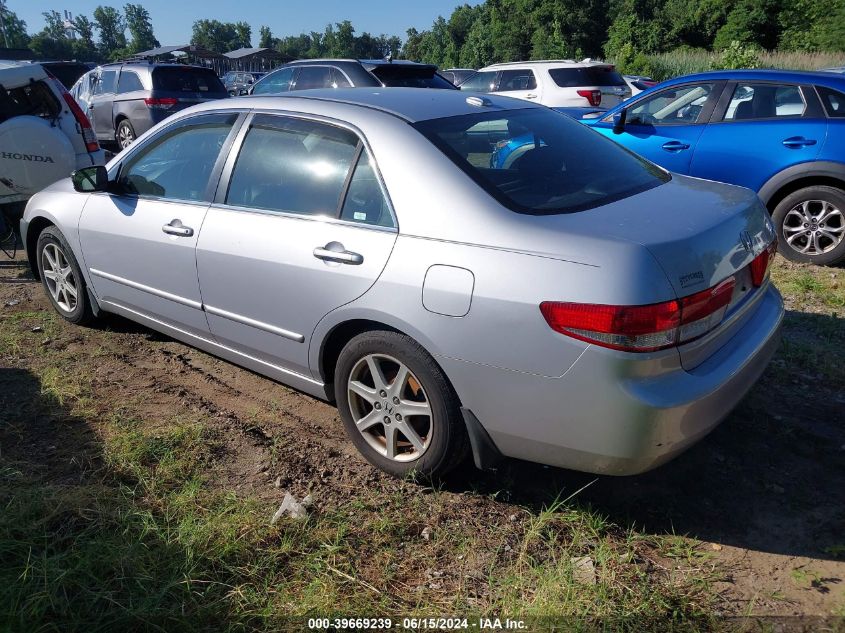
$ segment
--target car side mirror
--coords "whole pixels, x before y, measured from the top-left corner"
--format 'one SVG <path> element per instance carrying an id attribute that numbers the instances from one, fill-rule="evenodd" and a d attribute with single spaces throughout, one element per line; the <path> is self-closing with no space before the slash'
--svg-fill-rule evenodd
<path id="1" fill-rule="evenodd" d="M 107 191 L 109 187 L 108 173 L 104 166 L 100 165 L 76 170 L 71 174 L 71 178 L 74 189 L 78 192 L 98 192 Z"/>
<path id="2" fill-rule="evenodd" d="M 612 119 L 613 121 L 613 134 L 620 134 L 624 131 L 626 119 L 627 111 L 624 109 L 614 114 Z"/>

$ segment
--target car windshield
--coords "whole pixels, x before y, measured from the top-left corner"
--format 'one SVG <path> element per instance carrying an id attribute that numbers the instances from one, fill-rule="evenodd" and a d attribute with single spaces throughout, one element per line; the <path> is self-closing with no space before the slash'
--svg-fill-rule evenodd
<path id="1" fill-rule="evenodd" d="M 599 86 L 610 86 L 625 85 L 625 81 L 621 74 L 615 70 L 613 66 L 593 66 L 591 67 L 555 68 L 549 70 L 549 73 L 555 83 L 560 87 Z"/>
<path id="2" fill-rule="evenodd" d="M 198 68 L 188 68 L 160 67 L 153 72 L 153 84 L 155 89 L 171 92 L 188 92 L 220 95 L 226 93 L 225 87 L 212 70 Z"/>
<path id="3" fill-rule="evenodd" d="M 414 126 L 486 191 L 504 205 L 517 212 L 541 215 L 575 212 L 597 207 L 658 186 L 670 179 L 669 174 L 567 116 L 544 108 L 528 108 L 518 110 L 487 112 L 418 122 Z"/>

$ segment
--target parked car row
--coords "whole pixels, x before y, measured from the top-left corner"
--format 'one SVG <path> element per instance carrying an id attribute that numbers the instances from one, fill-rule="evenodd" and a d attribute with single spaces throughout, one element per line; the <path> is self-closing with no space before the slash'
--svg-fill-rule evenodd
<path id="1" fill-rule="evenodd" d="M 656 92 L 648 77 L 621 76 L 612 65 L 586 60 L 579 62 L 568 60 L 497 64 L 479 70 L 451 69 L 439 73 L 434 65 L 384 60 L 319 59 L 295 61 L 263 76 L 242 72 L 228 73 L 223 84 L 210 69 L 173 64 L 123 63 L 105 65 L 85 73 L 71 89 L 99 142 L 115 142 L 123 149 L 157 123 L 186 107 L 246 90 L 253 95 L 273 95 L 325 88 L 405 86 L 454 89 L 453 78 L 463 92 L 496 93 L 555 107 L 670 171 L 746 186 L 758 192 L 775 219 L 783 243 L 782 254 L 796 261 L 834 264 L 845 259 L 845 170 L 840 151 L 842 78 L 836 73 L 725 72 L 679 78 L 665 83 Z M 531 141 L 517 135 L 496 153 L 496 161 L 514 161 Z M 52 172 L 41 165 L 30 168 L 49 181 L 67 172 L 56 166 Z M 20 190 L 24 179 L 12 179 Z"/>
<path id="2" fill-rule="evenodd" d="M 285 92 L 326 88 L 367 87 L 399 87 L 455 89 L 454 85 L 439 74 L 436 66 L 404 61 L 327 59 L 297 60 L 282 66 L 267 75 L 255 84 L 248 92 L 255 95 L 281 94 Z"/>
<path id="3" fill-rule="evenodd" d="M 59 315 L 76 324 L 91 322 L 104 312 L 114 312 L 336 404 L 350 439 L 369 461 L 392 474 L 442 475 L 471 453 L 477 466 L 486 467 L 503 455 L 598 473 L 629 474 L 651 469 L 690 447 L 721 421 L 761 374 L 776 347 L 784 306 L 768 275 L 776 249 L 793 260 L 829 264 L 845 259 L 845 77 L 834 72 L 722 71 L 682 77 L 655 86 L 645 77 L 622 77 L 611 64 L 570 60 L 497 64 L 474 72 L 383 60 L 320 59 L 291 62 L 259 79 L 231 76 L 227 87 L 209 69 L 167 64 L 110 63 L 83 75 L 70 93 L 38 65 L 0 67 L 0 155 L 4 200 L 29 200 L 20 227 L 30 264 Z M 105 167 L 98 140 L 118 142 L 124 150 Z M 237 81 L 254 97 L 227 99 Z"/>

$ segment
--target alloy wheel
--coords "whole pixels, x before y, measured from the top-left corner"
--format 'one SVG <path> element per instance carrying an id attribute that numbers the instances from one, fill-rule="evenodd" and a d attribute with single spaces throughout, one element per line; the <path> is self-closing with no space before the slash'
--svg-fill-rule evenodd
<path id="1" fill-rule="evenodd" d="M 433 427 L 433 416 L 430 402 L 419 380 L 407 366 L 393 357 L 383 354 L 370 354 L 358 360 L 350 374 L 347 387 L 351 415 L 357 429 L 372 448 L 384 457 L 399 462 L 414 461 L 423 455 L 431 443 Z"/>
<path id="2" fill-rule="evenodd" d="M 131 129 L 128 125 L 120 125 L 117 132 L 118 136 L 118 142 L 121 148 L 124 149 L 131 145 L 135 139 L 134 140 L 134 135 Z"/>
<path id="3" fill-rule="evenodd" d="M 46 285 L 57 306 L 63 311 L 70 314 L 75 310 L 78 304 L 79 292 L 79 286 L 66 256 L 58 245 L 49 242 L 42 251 L 42 270 Z"/>
<path id="4" fill-rule="evenodd" d="M 840 244 L 845 236 L 845 216 L 840 209 L 830 202 L 823 200 L 807 200 L 796 205 L 786 213 L 783 222 L 783 236 L 788 246 L 797 252 L 806 255 L 819 255 L 830 252 Z"/>

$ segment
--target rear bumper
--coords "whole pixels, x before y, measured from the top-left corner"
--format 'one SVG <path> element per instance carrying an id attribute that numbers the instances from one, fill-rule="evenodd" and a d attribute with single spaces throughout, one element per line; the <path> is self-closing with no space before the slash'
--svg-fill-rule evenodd
<path id="1" fill-rule="evenodd" d="M 590 345 L 565 375 L 556 379 L 472 365 L 473 378 L 454 363 L 444 362 L 447 373 L 458 372 L 457 389 L 465 406 L 473 411 L 502 455 L 588 472 L 616 475 L 630 475 L 644 472 L 665 463 L 705 436 L 729 414 L 762 374 L 778 345 L 784 305 L 775 287 L 769 286 L 751 318 L 713 355 L 690 372 L 682 369 L 676 354 L 637 359 Z M 480 394 L 473 389 L 473 385 L 491 385 Z"/>

